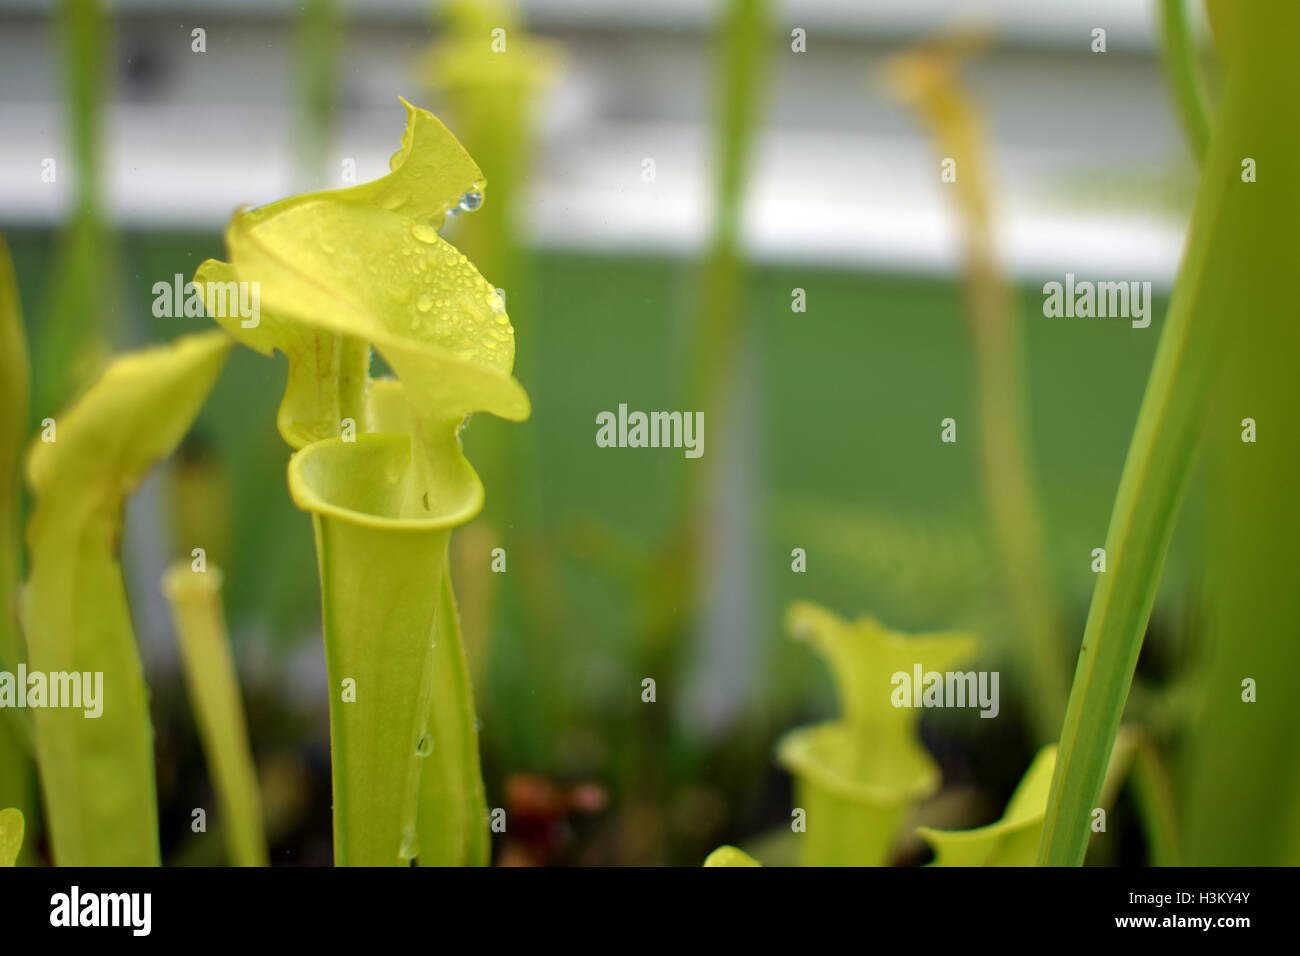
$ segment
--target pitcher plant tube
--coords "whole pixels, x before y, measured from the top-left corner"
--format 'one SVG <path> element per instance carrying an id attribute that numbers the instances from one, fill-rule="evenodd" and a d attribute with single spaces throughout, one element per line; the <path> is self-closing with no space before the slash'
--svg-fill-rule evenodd
<path id="1" fill-rule="evenodd" d="M 386 177 L 348 189 L 307 194 L 236 214 L 225 233 L 229 262 L 207 260 L 194 277 L 207 292 L 208 311 L 239 341 L 265 354 L 282 350 L 289 360 L 289 378 L 279 415 L 280 433 L 295 450 L 287 476 L 293 502 L 314 517 L 330 695 L 335 857 L 340 865 L 408 865 L 427 845 L 440 862 L 485 863 L 487 818 L 479 770 L 472 698 L 445 575 L 449 533 L 474 518 L 483 505 L 484 488 L 461 451 L 460 432 L 470 413 L 484 411 L 518 422 L 530 414 L 527 395 L 512 375 L 514 334 L 499 293 L 438 231 L 451 210 L 476 208 L 483 200 L 484 176 L 450 132 L 431 114 L 405 103 L 407 128 Z M 260 317 L 253 323 L 224 309 L 219 295 L 244 282 L 260 290 Z M 372 346 L 397 376 L 374 384 L 369 373 Z M 454 796 L 442 785 L 450 776 L 466 783 Z M 444 806 L 443 812 L 419 814 L 420 803 Z"/>

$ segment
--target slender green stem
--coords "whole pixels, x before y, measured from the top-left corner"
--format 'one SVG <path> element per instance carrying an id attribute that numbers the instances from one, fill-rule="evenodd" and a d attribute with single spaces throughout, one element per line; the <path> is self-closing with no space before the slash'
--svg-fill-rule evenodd
<path id="1" fill-rule="evenodd" d="M 1181 866 L 1181 854 L 1177 820 L 1178 812 L 1171 781 L 1153 741 L 1143 735 L 1139 740 L 1131 776 L 1133 797 L 1141 819 L 1148 846 L 1148 863 L 1157 866 Z"/>
<path id="2" fill-rule="evenodd" d="M 887 74 L 900 94 L 914 104 L 944 156 L 956 158 L 959 170 L 953 195 L 963 234 L 964 273 L 967 279 L 967 315 L 974 353 L 976 419 L 983 497 L 1002 572 L 1003 585 L 1028 666 L 1022 683 L 1028 688 L 1029 710 L 1040 742 L 1055 740 L 1063 718 L 1068 679 L 1060 604 L 1044 554 L 1042 509 L 1033 463 L 1027 408 L 1030 404 L 1024 364 L 1022 327 L 997 264 L 991 208 L 991 188 L 985 171 L 987 150 L 978 110 L 961 85 L 957 69 L 970 41 L 959 36 L 955 41 L 902 54 L 891 63 Z"/>
<path id="3" fill-rule="evenodd" d="M 58 19 L 72 161 L 56 156 L 49 187 L 71 195 L 72 221 L 57 237 L 54 276 L 39 334 L 33 342 L 34 370 L 32 404 L 37 420 L 55 414 L 82 381 L 99 371 L 120 318 L 120 279 L 115 265 L 116 247 L 101 211 L 100 188 L 102 105 L 106 88 L 104 68 L 111 40 L 110 21 L 100 0 L 61 0 Z"/>
<path id="4" fill-rule="evenodd" d="M 98 212 L 101 141 L 101 103 L 104 95 L 103 74 L 107 20 L 102 0 L 62 0 L 59 10 L 59 24 L 62 37 L 67 98 L 70 106 L 70 126 L 77 167 L 77 210 Z"/>
<path id="5" fill-rule="evenodd" d="M 747 268 L 741 242 L 742 215 L 747 175 L 760 124 L 770 40 L 771 6 L 768 0 L 728 0 L 717 28 L 717 71 L 715 77 L 715 110 L 716 202 L 711 243 L 699 270 L 693 339 L 688 358 L 685 407 L 701 411 L 712 435 L 728 434 L 726 419 L 733 414 L 738 361 L 745 348 L 745 300 Z M 710 497 L 720 479 L 723 456 L 718 451 L 695 460 L 686 471 L 682 519 L 665 542 L 639 596 L 645 622 L 642 673 L 666 679 L 680 672 L 693 616 L 699 612 L 708 547 L 705 534 Z M 662 739 L 664 727 L 648 724 L 647 730 Z M 628 788 L 643 788 L 643 782 L 629 782 Z"/>
<path id="6" fill-rule="evenodd" d="M 1044 555 L 1042 510 L 1030 447 L 1027 385 L 1024 374 L 1021 329 L 993 260 L 989 244 L 979 243 L 968 250 L 968 270 L 975 356 L 977 415 L 983 494 L 1003 570 L 1002 576 L 1028 662 L 1030 714 L 1041 742 L 1053 739 L 1060 727 L 1068 678 L 1064 656 L 1059 602 Z"/>
<path id="7" fill-rule="evenodd" d="M 1099 807 L 1108 808 L 1114 805 L 1121 789 L 1129 778 L 1138 751 L 1140 732 L 1130 727 L 1122 727 L 1119 731 L 1108 763 L 1100 792 Z"/>
<path id="8" fill-rule="evenodd" d="M 1162 60 L 1168 85 L 1173 96 L 1175 107 L 1197 163 L 1203 165 L 1209 148 L 1211 126 L 1204 91 L 1196 61 L 1196 51 L 1187 16 L 1187 0 L 1161 0 L 1161 16 Z"/>
<path id="9" fill-rule="evenodd" d="M 230 861 L 236 866 L 265 866 L 269 864 L 255 764 L 249 746 L 249 738 L 221 603 L 221 571 L 212 564 L 198 574 L 184 561 L 170 568 L 163 578 L 163 590 L 170 603 L 182 659 L 184 677 L 222 813 L 221 828 Z"/>
<path id="10" fill-rule="evenodd" d="M 306 0 L 300 7 L 296 20 L 294 39 L 294 76 L 298 104 L 298 135 L 296 139 L 296 160 L 299 182 L 305 189 L 325 188 L 331 163 L 328 150 L 337 112 L 337 88 L 339 52 L 342 44 L 342 18 L 339 0 Z"/>
<path id="11" fill-rule="evenodd" d="M 732 388 L 743 304 L 744 276 L 740 235 L 746 177 L 759 123 L 759 112 L 763 97 L 762 71 L 766 62 L 770 9 L 767 0 L 730 0 L 719 28 L 719 70 L 717 76 L 717 196 L 712 242 L 702 273 L 703 286 L 697 311 L 699 320 L 688 388 L 693 407 L 705 409 L 710 421 L 723 412 L 725 400 Z M 698 498 L 708 477 L 697 473 L 692 483 Z"/>

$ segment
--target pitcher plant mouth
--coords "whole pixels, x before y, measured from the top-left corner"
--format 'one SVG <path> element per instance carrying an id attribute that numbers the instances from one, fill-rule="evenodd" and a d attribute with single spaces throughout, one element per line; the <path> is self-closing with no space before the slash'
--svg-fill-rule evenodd
<path id="1" fill-rule="evenodd" d="M 420 482 L 421 471 L 414 464 L 417 454 L 411 434 L 373 433 L 356 436 L 354 442 L 336 438 L 319 441 L 291 455 L 288 467 L 288 482 L 293 504 L 305 511 L 380 530 L 417 533 L 448 530 L 471 521 L 481 510 L 485 492 L 476 472 L 463 455 L 444 456 L 434 482 Z"/>
<path id="2" fill-rule="evenodd" d="M 778 762 L 788 770 L 845 798 L 886 808 L 906 805 L 929 796 L 939 787 L 939 769 L 924 753 L 907 751 L 895 754 L 876 748 L 843 723 L 829 722 L 789 731 L 777 744 Z"/>

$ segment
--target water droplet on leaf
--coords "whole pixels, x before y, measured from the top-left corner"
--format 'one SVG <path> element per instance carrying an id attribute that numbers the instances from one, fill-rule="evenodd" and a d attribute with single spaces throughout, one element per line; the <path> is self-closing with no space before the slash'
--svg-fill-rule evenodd
<path id="1" fill-rule="evenodd" d="M 412 226 L 412 235 L 418 240 L 422 242 L 431 244 L 436 242 L 438 237 L 435 229 L 430 225 L 423 223 L 418 223 Z"/>

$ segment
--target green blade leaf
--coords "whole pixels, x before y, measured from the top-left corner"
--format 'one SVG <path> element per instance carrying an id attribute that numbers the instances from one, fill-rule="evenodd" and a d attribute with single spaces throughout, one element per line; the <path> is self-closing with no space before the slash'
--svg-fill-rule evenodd
<path id="1" fill-rule="evenodd" d="M 1294 254 L 1295 157 L 1300 154 L 1300 128 L 1276 119 L 1289 114 L 1300 93 L 1300 78 L 1274 65 L 1289 58 L 1285 39 L 1300 29 L 1300 8 L 1287 4 L 1213 4 L 1215 30 L 1226 62 L 1227 82 L 1195 206 L 1188 243 L 1121 479 L 1106 541 L 1109 570 L 1098 577 L 1067 709 L 1039 859 L 1047 865 L 1081 865 L 1089 839 L 1088 815 L 1096 802 L 1131 684 L 1175 522 L 1216 383 L 1221 356 L 1243 348 L 1266 349 L 1280 347 L 1267 326 L 1253 333 L 1239 330 L 1239 315 L 1279 316 L 1292 310 L 1288 263 Z M 1243 179 L 1243 159 L 1252 158 L 1271 174 L 1252 183 Z M 1274 248 L 1278 257 L 1261 255 L 1259 250 Z"/>
<path id="2" fill-rule="evenodd" d="M 1206 431 L 1209 499 L 1218 505 L 1209 514 L 1205 552 L 1205 651 L 1192 686 L 1201 707 L 1187 734 L 1177 788 L 1183 813 L 1183 863 L 1199 866 L 1295 866 L 1300 864 L 1300 764 L 1295 755 L 1300 732 L 1300 641 L 1295 640 L 1300 601 L 1295 576 L 1300 517 L 1294 488 L 1300 461 L 1293 428 L 1300 415 L 1296 370 L 1300 363 L 1300 329 L 1295 320 L 1296 215 L 1300 207 L 1300 131 L 1291 119 L 1300 90 L 1289 50 L 1300 16 L 1295 4 L 1215 4 L 1210 9 L 1219 45 L 1229 50 L 1229 86 L 1224 98 L 1245 115 L 1230 124 L 1225 113 L 1217 118 L 1211 152 L 1217 152 L 1222 138 L 1238 148 L 1237 170 L 1228 165 L 1235 241 L 1213 264 L 1216 271 L 1237 274 L 1221 321 L 1232 326 L 1223 340 L 1222 369 Z M 1239 169 L 1245 156 L 1257 161 L 1258 183 L 1241 183 Z M 1254 441 L 1242 440 L 1249 417 Z"/>

